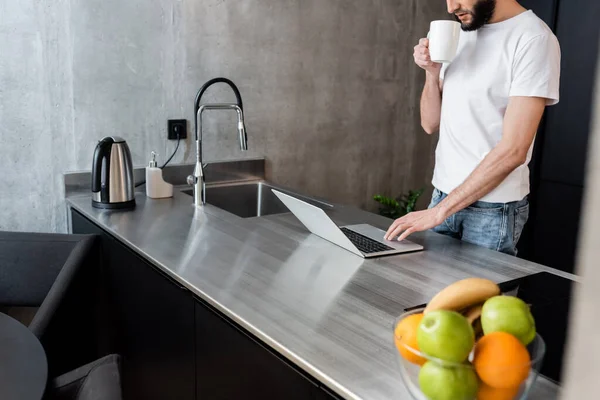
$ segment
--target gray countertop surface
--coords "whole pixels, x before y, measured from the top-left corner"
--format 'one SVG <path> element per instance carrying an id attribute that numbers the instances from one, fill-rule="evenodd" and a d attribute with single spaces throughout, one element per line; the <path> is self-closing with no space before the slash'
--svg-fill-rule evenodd
<path id="1" fill-rule="evenodd" d="M 576 276 L 429 232 L 413 235 L 410 239 L 423 245 L 426 251 L 370 260 L 365 260 L 310 234 L 292 214 L 281 214 L 257 218 L 243 219 L 209 205 L 200 210 L 192 206 L 192 198 L 177 191 L 172 199 L 153 200 L 140 193 L 136 194 L 137 208 L 131 212 L 114 212 L 92 208 L 90 194 L 68 198 L 68 205 L 77 210 L 166 273 L 344 398 L 369 400 L 411 399 L 399 375 L 391 326 L 404 308 L 424 303 L 445 286 L 457 280 L 477 276 L 500 282 L 543 271 L 577 280 Z M 390 220 L 352 207 L 337 206 L 327 213 L 339 224 L 368 223 L 386 230 Z M 549 400 L 558 397 L 558 387 L 541 378 L 529 398 Z"/>

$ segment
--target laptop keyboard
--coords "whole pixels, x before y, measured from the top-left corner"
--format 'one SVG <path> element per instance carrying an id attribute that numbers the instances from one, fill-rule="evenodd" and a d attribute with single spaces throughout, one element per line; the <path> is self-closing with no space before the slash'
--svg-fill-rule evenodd
<path id="1" fill-rule="evenodd" d="M 382 243 L 367 237 L 351 230 L 346 228 L 340 228 L 342 231 L 349 239 L 362 253 L 367 254 L 381 252 L 385 251 L 394 250 L 393 248 L 386 245 Z"/>

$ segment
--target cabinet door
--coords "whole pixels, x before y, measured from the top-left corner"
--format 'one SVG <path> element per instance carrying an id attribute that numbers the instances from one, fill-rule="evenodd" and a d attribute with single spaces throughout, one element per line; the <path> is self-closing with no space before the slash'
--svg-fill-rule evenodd
<path id="1" fill-rule="evenodd" d="M 106 285 L 111 320 L 114 325 L 114 350 L 122 355 L 124 399 L 195 399 L 194 322 L 194 301 L 191 293 L 163 274 L 128 248 L 74 211 L 72 217 L 73 231 L 79 233 L 100 233 L 102 236 Z"/>
<path id="2" fill-rule="evenodd" d="M 104 241 L 105 233 L 101 228 L 94 224 L 78 212 L 72 209 L 70 209 L 71 215 L 72 232 L 75 234 L 96 234 L 101 235 L 102 241 Z"/>
<path id="3" fill-rule="evenodd" d="M 537 262 L 567 272 L 573 272 L 574 268 L 579 232 L 581 203 L 583 194 L 583 189 L 579 187 L 557 183 L 542 181 L 540 185 L 537 204 L 530 222 L 535 225 L 535 234 L 533 238 L 533 250 L 532 259 Z"/>
<path id="4" fill-rule="evenodd" d="M 315 391 L 314 399 L 317 400 L 336 400 L 343 399 L 331 391 L 327 388 L 323 386 L 322 386 Z"/>
<path id="5" fill-rule="evenodd" d="M 562 51 L 560 103 L 547 109 L 546 126 L 543 142 L 542 179 L 579 186 L 584 186 L 588 138 L 591 125 L 592 109 L 598 52 L 600 25 L 600 0 L 561 0 L 558 9 L 556 32 Z"/>
<path id="6" fill-rule="evenodd" d="M 275 354 L 269 349 L 222 317 L 203 303 L 196 302 L 196 354 L 197 376 L 197 398 L 230 400 L 245 399 L 277 400 L 284 399 L 289 400 L 300 399 L 304 400 L 313 398 L 317 385 Z"/>

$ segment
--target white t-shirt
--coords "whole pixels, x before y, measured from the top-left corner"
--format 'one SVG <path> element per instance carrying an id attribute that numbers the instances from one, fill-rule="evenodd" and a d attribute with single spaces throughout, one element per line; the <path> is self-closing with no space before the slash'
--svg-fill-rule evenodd
<path id="1" fill-rule="evenodd" d="M 464 181 L 502 138 L 504 116 L 511 96 L 546 97 L 548 105 L 554 105 L 559 101 L 560 49 L 558 41 L 548 26 L 530 10 L 505 21 L 486 25 L 475 32 L 461 32 L 457 56 L 451 64 L 442 66 L 443 87 L 439 141 L 436 152 L 436 162 L 433 180 L 433 185 L 443 192 L 450 193 Z M 533 148 L 532 144 L 527 156 L 527 162 L 516 169 L 495 189 L 480 200 L 488 202 L 503 203 L 521 200 L 529 193 L 529 163 Z"/>

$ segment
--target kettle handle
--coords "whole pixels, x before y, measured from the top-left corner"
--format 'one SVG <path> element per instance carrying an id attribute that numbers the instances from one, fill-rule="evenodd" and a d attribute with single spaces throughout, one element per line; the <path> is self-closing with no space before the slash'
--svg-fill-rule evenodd
<path id="1" fill-rule="evenodd" d="M 114 140 L 112 138 L 108 137 L 101 140 L 96 147 L 94 152 L 92 170 L 92 183 L 91 187 L 93 193 L 101 192 L 101 198 L 103 202 L 109 201 L 107 188 L 108 190 L 110 171 L 110 158 L 111 148 Z M 103 191 L 102 182 L 102 171 L 103 167 L 106 171 L 104 176 L 106 180 Z"/>

